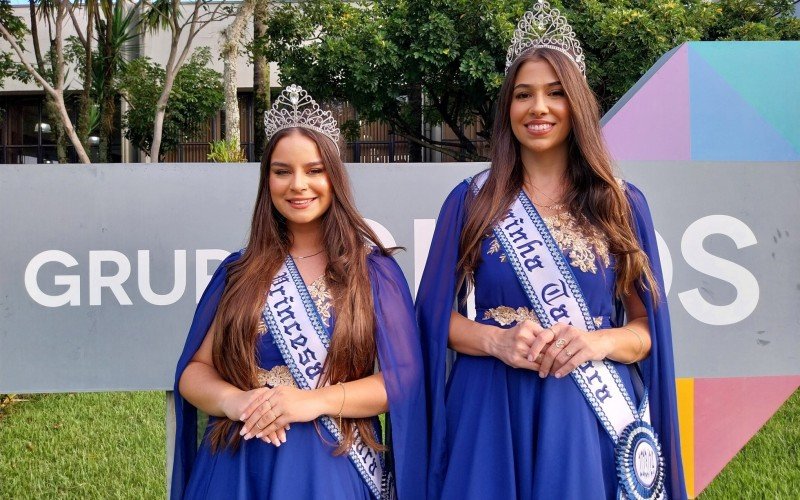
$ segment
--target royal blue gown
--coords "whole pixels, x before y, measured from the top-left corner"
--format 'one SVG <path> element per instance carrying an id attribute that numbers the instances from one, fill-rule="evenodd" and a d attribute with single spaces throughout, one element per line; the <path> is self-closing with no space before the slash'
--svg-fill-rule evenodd
<path id="1" fill-rule="evenodd" d="M 237 252 L 224 261 L 213 277 L 198 306 L 185 348 L 178 365 L 175 390 L 177 426 L 175 457 L 172 480 L 172 498 L 305 499 L 369 499 L 374 497 L 347 455 L 333 456 L 335 439 L 324 426 L 312 423 L 292 423 L 285 442 L 279 448 L 256 439 L 242 441 L 238 450 L 225 449 L 213 454 L 207 437 L 213 416 L 198 450 L 196 444 L 196 409 L 180 396 L 176 383 L 202 341 L 214 316 L 224 286 L 227 266 L 241 255 Z M 414 320 L 413 306 L 406 281 L 394 259 L 373 252 L 368 258 L 377 325 L 376 338 L 379 362 L 389 398 L 389 412 L 387 418 L 391 423 L 391 454 L 399 498 L 425 498 L 425 483 L 427 464 L 427 433 L 423 375 L 419 333 Z M 260 372 L 285 373 L 280 369 L 285 363 L 270 333 L 265 330 L 257 346 Z M 323 286 L 309 290 L 330 333 L 334 330 L 335 315 Z M 379 435 L 379 423 L 376 416 L 374 422 Z"/>
<path id="2" fill-rule="evenodd" d="M 571 377 L 541 379 L 537 372 L 512 368 L 494 357 L 457 354 L 446 380 L 448 319 L 456 297 L 456 265 L 460 232 L 464 222 L 464 201 L 470 187 L 464 181 L 451 192 L 441 211 L 417 299 L 417 314 L 422 333 L 428 373 L 428 394 L 431 399 L 432 445 L 429 496 L 444 499 L 560 499 L 615 498 L 617 491 L 614 445 Z M 606 240 L 596 228 L 582 224 L 572 216 L 562 215 L 545 219 L 584 293 L 592 317 L 599 328 L 617 327 L 621 321 L 621 309 L 614 297 L 614 258 L 608 252 Z M 650 355 L 641 365 L 644 382 L 650 389 L 651 419 L 660 437 L 665 458 L 669 499 L 685 497 L 679 451 L 672 353 L 667 306 L 663 300 L 657 309 L 648 306 L 653 345 Z M 525 318 L 538 322 L 514 271 L 492 233 L 482 241 L 482 260 L 475 273 L 475 321 L 508 329 Z M 629 183 L 625 188 L 634 211 L 637 234 L 652 263 L 658 282 L 662 280 L 652 224 L 644 196 Z M 614 363 L 636 404 L 642 391 L 634 387 L 634 366 Z M 649 304 L 649 294 L 641 292 L 643 303 Z"/>

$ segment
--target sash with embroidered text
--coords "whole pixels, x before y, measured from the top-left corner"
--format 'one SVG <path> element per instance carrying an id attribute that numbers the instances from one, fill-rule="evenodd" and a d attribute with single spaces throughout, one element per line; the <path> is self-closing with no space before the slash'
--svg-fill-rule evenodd
<path id="1" fill-rule="evenodd" d="M 285 262 L 272 281 L 262 314 L 264 321 L 272 335 L 298 387 L 305 390 L 317 389 L 330 343 L 330 334 L 324 326 L 314 302 L 291 257 L 287 256 Z M 367 445 L 356 431 L 355 441 L 348 451 L 348 456 L 360 475 L 375 497 L 381 499 L 393 496 L 393 482 L 385 469 L 382 455 Z M 338 442 L 342 442 L 342 434 L 335 420 L 328 416 L 323 416 L 319 419 Z"/>
<path id="2" fill-rule="evenodd" d="M 568 323 L 591 334 L 596 328 L 579 285 L 555 240 L 526 194 L 521 190 L 519 196 L 494 228 L 494 232 L 504 251 L 542 326 L 546 328 L 556 322 Z M 585 362 L 570 374 L 600 422 L 616 446 L 615 453 L 618 481 L 618 498 L 623 499 L 659 499 L 664 497 L 664 462 L 658 440 L 650 421 L 646 388 L 640 406 L 636 408 L 613 363 L 607 360 Z M 488 176 L 487 171 L 472 179 L 472 187 L 477 194 Z"/>

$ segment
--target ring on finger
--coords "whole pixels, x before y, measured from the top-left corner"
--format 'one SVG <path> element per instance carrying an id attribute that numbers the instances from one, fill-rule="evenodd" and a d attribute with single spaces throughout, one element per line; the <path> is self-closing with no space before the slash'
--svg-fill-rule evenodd
<path id="1" fill-rule="evenodd" d="M 259 430 L 263 430 L 264 428 L 265 427 L 261 426 L 257 421 L 256 426 Z"/>
<path id="2" fill-rule="evenodd" d="M 562 348 L 566 345 L 567 341 L 563 337 L 558 339 L 557 340 L 555 343 L 555 347 L 560 349 Z"/>
<path id="3" fill-rule="evenodd" d="M 574 353 L 572 352 L 568 349 L 567 349 L 564 351 L 565 353 L 568 357 L 572 357 Z"/>

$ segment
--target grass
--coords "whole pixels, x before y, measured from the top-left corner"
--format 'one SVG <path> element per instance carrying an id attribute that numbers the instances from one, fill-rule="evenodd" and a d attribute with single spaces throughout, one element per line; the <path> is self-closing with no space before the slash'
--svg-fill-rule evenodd
<path id="1" fill-rule="evenodd" d="M 0 499 L 53 498 L 165 498 L 165 402 L 163 393 L 136 392 L 132 393 L 107 393 L 38 395 L 0 406 Z M 700 496 L 700 500 L 743 498 L 796 499 L 800 493 L 800 391 L 796 391 L 783 407 L 743 449 Z"/>
<path id="2" fill-rule="evenodd" d="M 134 392 L 36 395 L 6 406 L 0 412 L 0 499 L 76 498 L 87 499 L 165 498 L 165 397 L 163 393 Z"/>

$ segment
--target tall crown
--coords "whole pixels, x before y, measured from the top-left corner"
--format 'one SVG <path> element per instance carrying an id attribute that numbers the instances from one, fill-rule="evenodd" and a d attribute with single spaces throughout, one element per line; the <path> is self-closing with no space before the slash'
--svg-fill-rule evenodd
<path id="1" fill-rule="evenodd" d="M 520 55 L 531 48 L 547 48 L 559 51 L 566 55 L 577 65 L 584 77 L 586 76 L 585 60 L 582 49 L 572 28 L 558 9 L 551 7 L 547 0 L 537 0 L 532 9 L 526 12 L 519 21 L 507 53 L 506 66 L 506 73 L 509 68 Z"/>
<path id="2" fill-rule="evenodd" d="M 332 140 L 338 151 L 339 147 L 338 143 L 340 135 L 338 125 L 331 112 L 322 110 L 314 99 L 299 85 L 292 84 L 285 88 L 278 97 L 269 111 L 265 113 L 265 134 L 268 142 L 279 130 L 289 128 L 300 127 L 320 132 Z"/>

